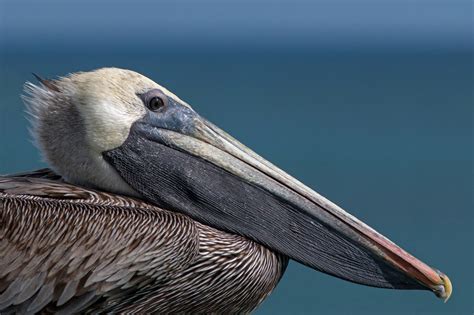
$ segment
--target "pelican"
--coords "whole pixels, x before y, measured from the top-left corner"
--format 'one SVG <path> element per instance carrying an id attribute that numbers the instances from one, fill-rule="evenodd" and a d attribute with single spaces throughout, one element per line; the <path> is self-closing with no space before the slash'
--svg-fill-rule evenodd
<path id="1" fill-rule="evenodd" d="M 281 278 L 290 258 L 314 269 L 348 281 L 381 288 L 430 290 L 446 301 L 453 290 L 446 275 L 415 258 L 373 229 L 255 153 L 195 112 L 192 107 L 162 86 L 136 72 L 114 68 L 104 68 L 93 71 L 75 73 L 53 80 L 40 80 L 40 84 L 27 83 L 25 100 L 32 122 L 32 134 L 50 169 L 0 177 L 0 313 L 53 313 L 67 314 L 79 312 L 198 313 L 248 313 L 255 309 L 271 292 Z"/>

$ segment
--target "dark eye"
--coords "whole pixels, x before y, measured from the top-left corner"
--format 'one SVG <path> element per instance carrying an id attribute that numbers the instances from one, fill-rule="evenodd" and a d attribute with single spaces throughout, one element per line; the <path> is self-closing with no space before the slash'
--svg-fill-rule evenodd
<path id="1" fill-rule="evenodd" d="M 148 101 L 147 106 L 151 111 L 157 111 L 165 105 L 163 100 L 161 97 L 155 96 Z"/>

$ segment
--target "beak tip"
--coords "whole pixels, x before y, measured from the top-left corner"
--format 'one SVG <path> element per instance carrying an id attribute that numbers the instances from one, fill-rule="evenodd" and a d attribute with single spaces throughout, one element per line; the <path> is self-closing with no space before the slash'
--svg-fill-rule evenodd
<path id="1" fill-rule="evenodd" d="M 442 299 L 444 303 L 446 303 L 450 297 L 452 293 L 452 284 L 449 278 L 444 274 L 440 272 L 438 272 L 441 280 L 442 280 L 442 284 L 438 285 L 434 290 L 434 292 L 436 296 Z"/>

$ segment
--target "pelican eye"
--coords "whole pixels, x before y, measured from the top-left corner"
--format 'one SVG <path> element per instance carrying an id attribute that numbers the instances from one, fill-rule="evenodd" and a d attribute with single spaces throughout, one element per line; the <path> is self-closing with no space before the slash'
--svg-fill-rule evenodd
<path id="1" fill-rule="evenodd" d="M 147 103 L 147 108 L 152 111 L 157 111 L 163 107 L 165 106 L 165 104 L 162 98 L 158 96 L 153 96 Z"/>

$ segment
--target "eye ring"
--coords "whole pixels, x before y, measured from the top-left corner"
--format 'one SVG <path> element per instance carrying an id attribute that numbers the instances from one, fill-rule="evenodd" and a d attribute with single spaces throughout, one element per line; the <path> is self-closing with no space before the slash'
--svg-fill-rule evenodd
<path id="1" fill-rule="evenodd" d="M 159 110 L 166 105 L 165 104 L 164 100 L 161 97 L 157 96 L 155 96 L 151 98 L 150 99 L 147 103 L 147 108 L 152 111 L 155 112 Z"/>

